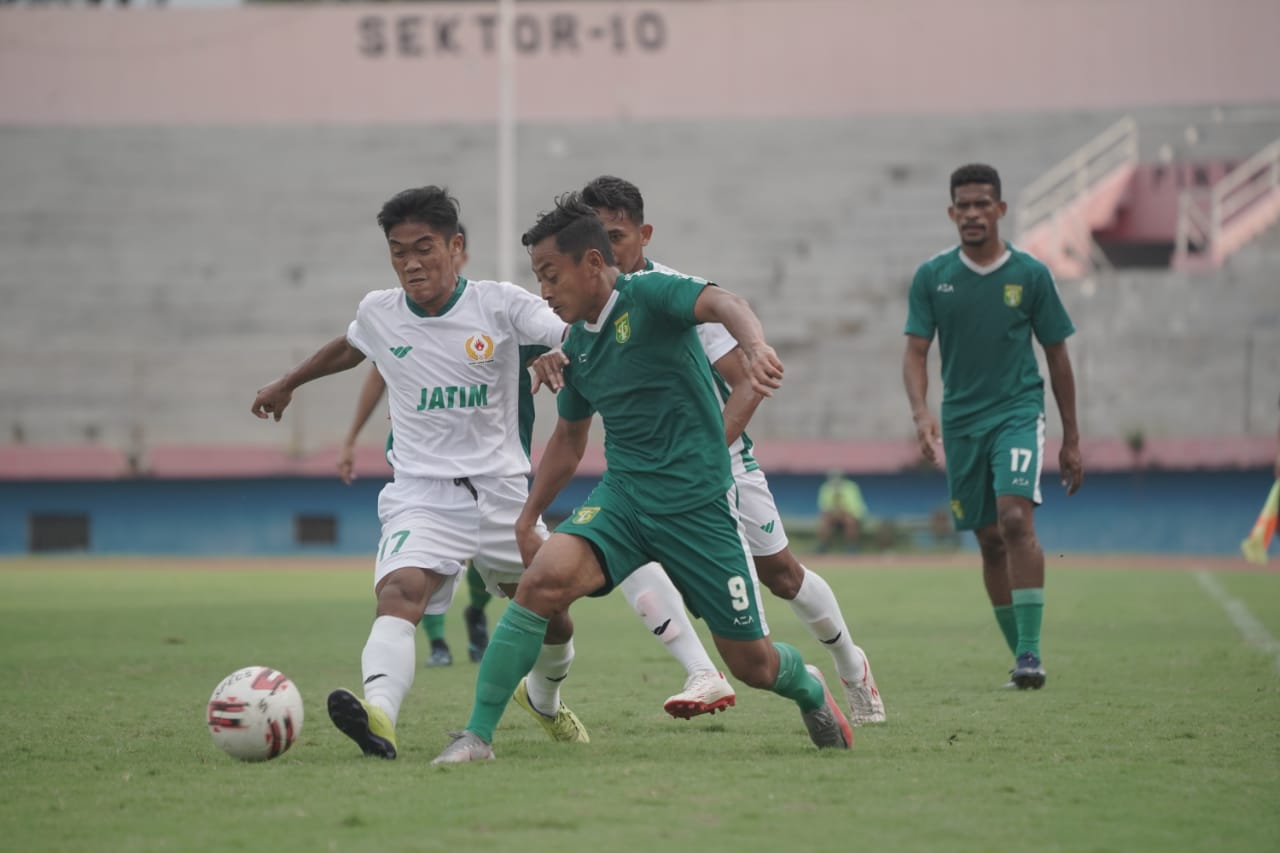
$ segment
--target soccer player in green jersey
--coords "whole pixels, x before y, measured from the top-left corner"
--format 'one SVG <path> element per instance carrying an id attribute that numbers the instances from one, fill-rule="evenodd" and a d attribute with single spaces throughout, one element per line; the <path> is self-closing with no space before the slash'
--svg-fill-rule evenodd
<path id="1" fill-rule="evenodd" d="M 523 235 L 544 297 L 559 317 L 572 325 L 561 347 L 569 360 L 557 402 L 559 415 L 515 531 L 529 567 L 495 629 L 480 666 L 475 699 L 466 728 L 432 763 L 439 764 L 491 759 L 493 733 L 510 698 L 538 656 L 548 622 L 581 597 L 604 595 L 645 562 L 660 561 L 693 610 L 705 620 L 732 675 L 749 685 L 795 700 L 813 742 L 819 747 L 850 748 L 853 732 L 816 667 L 806 666 L 794 647 L 770 641 L 733 504 L 734 487 L 720 406 L 695 326 L 706 321 L 724 324 L 746 356 L 751 386 L 765 397 L 781 385 L 783 366 L 765 340 L 760 322 L 744 299 L 702 280 L 660 272 L 620 273 L 602 220 L 577 194 L 568 194 Z M 606 471 L 596 489 L 545 542 L 535 534 L 534 521 L 572 477 L 585 450 L 591 419 L 598 411 L 604 420 Z"/>
<path id="2" fill-rule="evenodd" d="M 745 429 L 761 398 L 752 391 L 744 357 L 736 341 L 718 324 L 701 324 L 696 329 L 722 403 L 731 470 L 737 489 L 737 508 L 759 580 L 775 595 L 786 601 L 814 637 L 829 651 L 849 702 L 849 720 L 854 726 L 885 721 L 884 705 L 864 649 L 856 645 L 832 589 L 822 576 L 811 571 L 793 554 L 765 474 L 752 454 L 753 444 Z M 686 668 L 689 678 L 684 689 L 664 704 L 669 714 L 690 717 L 711 706 L 724 680 L 714 669 L 708 679 L 699 670 L 713 665 L 688 621 L 679 594 L 660 571 L 650 572 L 644 566 L 620 585 L 621 592 L 650 626 L 687 626 L 684 630 L 656 633 L 667 649 Z M 643 196 L 635 184 L 613 175 L 600 175 L 583 187 L 582 199 L 594 208 L 604 223 L 618 266 L 624 273 L 652 270 L 674 273 L 645 255 L 654 229 L 645 221 Z"/>
<path id="3" fill-rule="evenodd" d="M 981 552 L 985 587 L 999 626 L 1015 658 L 1011 684 L 1020 689 L 1043 687 L 1046 677 L 1039 648 L 1044 599 L 1044 556 L 1034 528 L 1034 510 L 1041 502 L 1040 484 L 1045 428 L 1043 383 L 1031 341 L 1034 334 L 1044 350 L 1050 381 L 1061 416 L 1063 433 L 1059 461 L 1062 482 L 1069 496 L 1077 491 L 1083 479 L 1072 368 L 1065 341 L 1074 331 L 1049 270 L 1037 260 L 1000 240 L 999 222 L 1006 212 L 998 172 L 988 165 L 961 166 L 951 175 L 949 215 L 959 231 L 960 245 L 931 258 L 918 268 L 910 289 L 903 378 L 923 456 L 938 463 L 937 446 L 941 442 L 954 524 L 958 530 L 974 530 Z M 943 389 L 940 426 L 927 405 L 927 355 L 935 333 L 939 340 Z"/>

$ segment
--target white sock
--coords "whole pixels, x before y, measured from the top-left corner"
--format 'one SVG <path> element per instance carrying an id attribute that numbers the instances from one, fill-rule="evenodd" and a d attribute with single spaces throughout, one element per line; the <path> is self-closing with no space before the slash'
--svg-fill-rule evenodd
<path id="1" fill-rule="evenodd" d="M 637 569 L 619 587 L 630 605 L 641 618 L 648 630 L 664 643 L 666 649 L 685 668 L 688 675 L 700 672 L 718 672 L 692 625 L 679 592 L 658 563 L 650 562 Z"/>
<path id="2" fill-rule="evenodd" d="M 832 655 L 837 672 L 844 681 L 852 683 L 862 682 L 865 671 L 865 658 L 860 648 L 855 645 L 849 633 L 838 603 L 830 586 L 821 576 L 805 568 L 803 581 L 795 599 L 789 602 L 796 615 L 805 623 L 811 634 L 829 650 Z"/>
<path id="3" fill-rule="evenodd" d="M 395 616 L 380 616 L 375 619 L 362 654 L 362 667 L 365 701 L 384 710 L 395 725 L 401 703 L 413 683 L 416 667 L 415 624 Z"/>
<path id="4" fill-rule="evenodd" d="M 534 709 L 547 716 L 554 716 L 560 708 L 560 685 L 567 676 L 574 657 L 574 648 L 572 637 L 568 642 L 558 645 L 544 644 L 539 655 L 527 678 L 527 689 L 530 702 Z"/>

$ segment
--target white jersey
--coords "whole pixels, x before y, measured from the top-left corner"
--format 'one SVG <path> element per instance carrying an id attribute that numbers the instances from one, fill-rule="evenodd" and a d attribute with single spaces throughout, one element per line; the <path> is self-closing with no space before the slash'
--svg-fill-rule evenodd
<path id="1" fill-rule="evenodd" d="M 518 434 L 519 371 L 523 370 L 518 351 L 519 345 L 559 346 L 566 327 L 543 300 L 519 286 L 507 282 L 470 281 L 460 277 L 456 292 L 438 315 L 426 315 L 400 288 L 370 292 L 364 297 L 347 332 L 348 342 L 375 362 L 387 386 L 393 439 L 387 458 L 398 475 L 431 478 L 527 475 L 531 466 Z"/>
<path id="2" fill-rule="evenodd" d="M 697 325 L 696 329 L 705 354 L 712 365 L 737 347 L 738 343 L 723 325 L 718 323 L 704 323 Z M 728 447 L 733 475 L 735 479 L 745 472 L 758 469 L 759 465 L 750 452 L 752 443 L 745 431 Z M 715 380 L 722 411 L 731 389 L 713 369 L 712 373 Z M 686 275 L 658 262 L 646 259 L 646 268 L 669 274 Z"/>

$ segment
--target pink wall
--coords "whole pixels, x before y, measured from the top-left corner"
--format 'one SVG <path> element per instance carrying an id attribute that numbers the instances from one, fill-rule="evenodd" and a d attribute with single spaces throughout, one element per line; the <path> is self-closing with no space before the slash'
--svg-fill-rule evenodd
<path id="1" fill-rule="evenodd" d="M 280 476 L 333 477 L 338 446 L 325 446 L 298 459 L 278 449 L 237 445 L 198 445 L 150 447 L 142 461 L 144 473 L 159 478 L 202 478 Z M 848 441 L 799 441 L 771 440 L 757 450 L 761 463 L 772 473 L 823 473 L 834 467 L 868 474 L 898 472 L 919 464 L 919 448 L 914 440 Z M 0 444 L 0 480 L 113 479 L 134 476 L 122 452 L 102 446 Z M 1168 470 L 1191 470 L 1203 468 L 1268 468 L 1275 459 L 1275 437 L 1267 436 L 1150 438 L 1143 455 L 1147 466 Z M 1118 438 L 1085 438 L 1081 445 L 1089 473 L 1132 470 L 1134 457 L 1125 440 Z M 357 474 L 363 477 L 386 477 L 392 472 L 379 448 L 358 448 L 355 463 Z M 577 472 L 581 476 L 598 475 L 605 470 L 602 447 L 590 445 Z M 1044 456 L 1046 472 L 1056 472 L 1060 440 L 1049 438 Z M 536 445 L 532 454 L 535 467 L 545 448 Z"/>
<path id="2" fill-rule="evenodd" d="M 1271 58 L 1280 23 L 1278 0 L 995 0 L 742 0 L 698 3 L 520 3 L 517 44 L 521 119 L 731 117 L 1091 109 L 1178 104 L 1280 103 L 1280 77 Z M 495 112 L 496 60 L 493 7 L 477 3 L 297 8 L 123 9 L 0 8 L 0 122 L 34 124 L 396 122 L 489 120 Z"/>

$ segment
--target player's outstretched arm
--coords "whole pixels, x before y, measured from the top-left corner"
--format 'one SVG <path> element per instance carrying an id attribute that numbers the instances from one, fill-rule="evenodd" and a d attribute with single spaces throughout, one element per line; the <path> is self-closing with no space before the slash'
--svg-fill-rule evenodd
<path id="1" fill-rule="evenodd" d="M 1076 415 L 1076 400 L 1074 376 L 1065 341 L 1044 347 L 1050 382 L 1061 416 L 1063 436 L 1059 459 L 1061 481 L 1069 496 L 1074 494 L 1082 484 L 1083 478 L 1082 458 L 1079 445 L 1080 438 Z"/>
<path id="2" fill-rule="evenodd" d="M 765 341 L 762 324 L 746 300 L 717 286 L 706 286 L 702 290 L 694 306 L 694 314 L 699 323 L 717 322 L 723 325 L 738 343 L 747 360 L 748 376 L 754 391 L 764 397 L 772 396 L 772 392 L 781 386 L 784 368 L 775 351 Z"/>
<path id="3" fill-rule="evenodd" d="M 579 465 L 587 444 L 591 419 L 569 420 L 560 416 L 543 452 L 527 499 L 515 526 L 516 539 L 525 565 L 530 565 L 542 541 L 536 530 L 537 521 L 572 478 Z"/>
<path id="4" fill-rule="evenodd" d="M 740 437 L 763 398 L 752 386 L 746 358 L 740 347 L 736 347 L 713 364 L 715 369 L 729 386 L 731 391 L 723 410 L 726 444 L 731 445 Z"/>
<path id="5" fill-rule="evenodd" d="M 359 433 L 367 422 L 382 396 L 386 387 L 385 382 L 376 366 L 372 366 L 361 388 L 353 420 L 340 449 L 337 464 L 340 479 L 348 485 L 357 478 L 354 471 L 354 449 Z"/>
<path id="6" fill-rule="evenodd" d="M 351 346 L 344 334 L 332 340 L 279 379 L 260 389 L 251 406 L 251 413 L 262 419 L 272 416 L 278 422 L 291 400 L 293 391 L 305 383 L 321 377 L 353 368 L 366 358 L 358 349 Z"/>
<path id="7" fill-rule="evenodd" d="M 927 402 L 927 389 L 928 385 L 927 360 L 931 339 L 908 334 L 902 369 L 904 386 L 911 410 L 922 455 L 931 463 L 938 464 L 937 448 L 941 441 L 939 424 L 930 411 Z"/>

